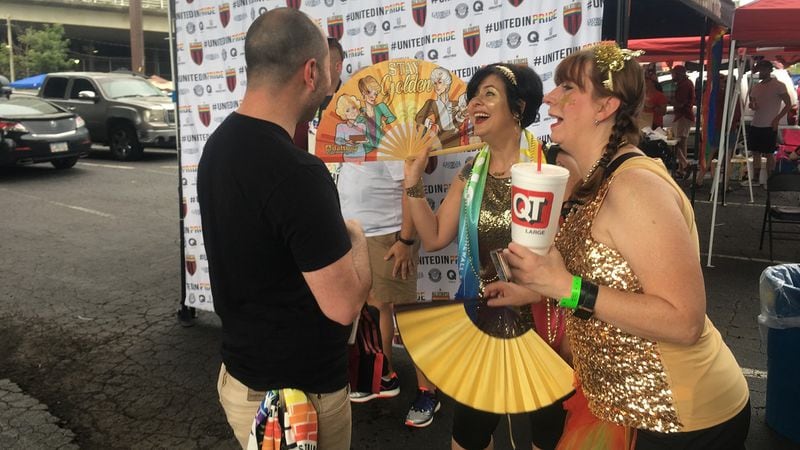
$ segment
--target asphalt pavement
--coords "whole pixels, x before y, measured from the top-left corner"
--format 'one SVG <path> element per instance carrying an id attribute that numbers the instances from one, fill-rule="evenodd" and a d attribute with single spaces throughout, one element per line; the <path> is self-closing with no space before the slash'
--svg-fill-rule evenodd
<path id="1" fill-rule="evenodd" d="M 219 322 L 214 314 L 200 312 L 193 327 L 183 328 L 174 317 L 180 294 L 178 171 L 175 151 L 149 149 L 141 162 L 113 162 L 106 151 L 97 150 L 70 170 L 58 171 L 47 165 L 0 170 L 0 342 L 0 449 L 202 448 L 231 449 L 237 448 L 216 397 L 215 386 L 219 365 Z M 750 384 L 753 413 L 747 448 L 756 450 L 800 448 L 772 432 L 764 423 L 767 369 L 766 346 L 760 337 L 756 319 L 759 312 L 759 275 L 769 264 L 800 261 L 800 242 L 776 242 L 774 263 L 758 245 L 765 191 L 754 188 L 755 203 L 750 203 L 748 190 L 738 186 L 718 211 L 712 267 L 704 267 L 708 297 L 708 313 L 736 356 Z M 403 349 L 394 349 L 402 392 L 397 398 L 353 405 L 353 449 L 449 449 L 453 403 L 447 399 L 431 427 L 409 430 L 402 421 L 414 395 L 413 367 Z M 495 448 L 506 449 L 525 441 L 526 428 L 517 417 L 498 426 Z M 711 214 L 707 187 L 698 191 L 696 208 L 703 252 L 707 252 Z"/>

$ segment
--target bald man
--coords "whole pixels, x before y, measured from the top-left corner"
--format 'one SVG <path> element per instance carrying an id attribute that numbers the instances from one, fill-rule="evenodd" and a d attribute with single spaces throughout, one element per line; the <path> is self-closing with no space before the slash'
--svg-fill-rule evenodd
<path id="1" fill-rule="evenodd" d="M 290 388 L 303 391 L 317 413 L 317 448 L 343 450 L 350 448 L 351 416 L 347 387 L 347 342 L 351 324 L 364 303 L 372 283 L 365 237 L 359 225 L 342 220 L 336 188 L 325 165 L 316 157 L 296 147 L 290 139 L 298 122 L 310 120 L 329 90 L 328 45 L 320 29 L 303 13 L 289 7 L 269 11 L 253 22 L 245 38 L 248 85 L 239 109 L 230 115 L 209 138 L 199 164 L 197 186 L 215 310 L 221 319 L 223 332 L 222 361 L 218 382 L 219 399 L 240 446 L 246 448 L 251 425 L 266 391 Z"/>

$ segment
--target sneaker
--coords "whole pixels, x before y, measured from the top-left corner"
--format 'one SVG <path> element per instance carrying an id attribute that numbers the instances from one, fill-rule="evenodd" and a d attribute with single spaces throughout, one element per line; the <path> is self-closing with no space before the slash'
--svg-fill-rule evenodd
<path id="1" fill-rule="evenodd" d="M 351 392 L 349 395 L 350 401 L 356 403 L 364 403 L 376 398 L 393 398 L 400 394 L 400 383 L 396 373 L 392 373 L 392 375 L 387 379 L 383 377 L 381 379 L 380 393 L 364 392 Z"/>
<path id="2" fill-rule="evenodd" d="M 407 426 L 420 428 L 429 426 L 433 421 L 435 412 L 439 411 L 441 404 L 437 397 L 436 392 L 425 389 L 418 389 L 417 396 L 408 413 L 405 422 Z"/>

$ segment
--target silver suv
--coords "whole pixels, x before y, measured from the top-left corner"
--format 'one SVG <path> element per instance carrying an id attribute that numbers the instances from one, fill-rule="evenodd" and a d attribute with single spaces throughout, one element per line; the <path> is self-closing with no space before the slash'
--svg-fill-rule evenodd
<path id="1" fill-rule="evenodd" d="M 175 105 L 170 97 L 164 94 L 143 77 L 126 73 L 65 72 L 48 74 L 39 92 L 40 97 L 57 104 L 81 116 L 85 121 L 93 142 L 107 144 L 115 158 L 122 160 L 133 160 L 141 157 L 144 146 L 176 147 Z"/>

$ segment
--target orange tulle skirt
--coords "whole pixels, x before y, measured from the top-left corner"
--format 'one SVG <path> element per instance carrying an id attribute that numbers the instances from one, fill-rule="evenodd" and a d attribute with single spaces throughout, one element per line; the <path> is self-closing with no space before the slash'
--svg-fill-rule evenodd
<path id="1" fill-rule="evenodd" d="M 563 434 L 555 450 L 632 450 L 633 432 L 630 428 L 614 424 L 600 419 L 593 415 L 589 409 L 587 400 L 578 382 L 576 381 L 575 394 L 562 404 L 567 412 L 566 422 Z"/>

